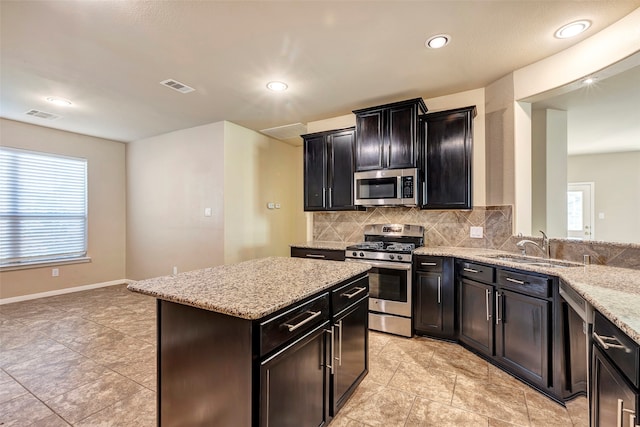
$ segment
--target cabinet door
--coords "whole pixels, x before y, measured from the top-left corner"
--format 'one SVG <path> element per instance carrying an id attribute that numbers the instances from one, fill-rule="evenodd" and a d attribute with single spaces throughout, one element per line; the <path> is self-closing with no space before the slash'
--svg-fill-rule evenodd
<path id="1" fill-rule="evenodd" d="M 602 353 L 598 347 L 594 344 L 593 349 L 592 380 L 592 423 L 594 427 L 633 427 L 637 424 L 638 402 L 639 396 L 624 379 L 615 367 Z"/>
<path id="2" fill-rule="evenodd" d="M 563 300 L 559 306 L 562 311 L 563 339 L 563 344 L 565 353 L 564 380 L 564 398 L 569 398 L 578 394 L 586 394 L 588 385 L 587 381 L 588 369 L 587 348 L 585 344 L 587 340 L 587 325 L 576 311 Z"/>
<path id="3" fill-rule="evenodd" d="M 356 145 L 356 171 L 362 171 L 380 169 L 387 166 L 383 162 L 383 156 L 386 161 L 386 156 L 384 148 L 383 122 L 384 110 L 373 110 L 371 111 L 363 112 L 356 115 L 357 142 Z"/>
<path id="4" fill-rule="evenodd" d="M 493 286 L 484 284 L 463 278 L 459 282 L 460 340 L 477 350 L 489 356 L 493 355 L 494 336 L 493 325 Z"/>
<path id="5" fill-rule="evenodd" d="M 341 315 L 334 323 L 334 366 L 332 380 L 332 415 L 335 415 L 355 389 L 356 385 L 364 378 L 368 371 L 368 299 L 364 298 L 354 306 Z"/>
<path id="6" fill-rule="evenodd" d="M 260 427 L 295 427 L 304 426 L 315 427 L 325 425 L 328 419 L 327 396 L 328 373 L 325 367 L 325 330 L 330 322 L 326 322 L 306 335 L 291 346 L 286 348 L 261 364 L 260 371 L 261 392 L 260 397 Z"/>
<path id="7" fill-rule="evenodd" d="M 324 136 L 318 136 L 304 139 L 304 211 L 323 210 L 326 208 L 327 168 L 327 155 L 326 142 Z"/>
<path id="8" fill-rule="evenodd" d="M 443 309 L 442 286 L 442 275 L 435 273 L 416 272 L 417 286 L 417 299 L 415 309 L 415 329 L 429 333 L 434 333 L 439 334 L 443 332 Z"/>
<path id="9" fill-rule="evenodd" d="M 330 188 L 328 208 L 332 210 L 349 209 L 354 209 L 354 200 L 353 196 L 354 184 L 354 154 L 355 134 L 355 130 L 351 130 L 328 136 L 328 144 L 330 153 L 329 158 L 329 190 Z"/>
<path id="10" fill-rule="evenodd" d="M 496 294 L 495 320 L 496 324 L 496 357 L 498 361 L 508 366 L 512 372 L 519 376 L 524 377 L 545 388 L 549 386 L 549 351 L 550 347 L 549 338 L 549 308 L 550 302 L 540 299 L 505 290 L 499 290 Z"/>
<path id="11" fill-rule="evenodd" d="M 417 104 L 410 104 L 389 108 L 387 115 L 387 122 L 385 126 L 387 141 L 387 157 L 385 162 L 388 168 L 392 169 L 401 168 L 411 168 L 416 166 L 417 127 L 416 126 L 418 114 L 417 109 Z"/>
<path id="12" fill-rule="evenodd" d="M 472 208 L 471 191 L 472 113 L 473 109 L 451 111 L 428 114 L 421 117 L 425 141 L 424 160 L 424 172 L 426 191 L 423 195 L 423 208 L 438 209 L 468 209 Z"/>

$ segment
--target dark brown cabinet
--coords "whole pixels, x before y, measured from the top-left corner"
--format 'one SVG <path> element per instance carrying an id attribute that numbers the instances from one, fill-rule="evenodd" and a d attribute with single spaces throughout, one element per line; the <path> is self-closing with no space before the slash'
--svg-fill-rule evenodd
<path id="1" fill-rule="evenodd" d="M 455 298 L 453 272 L 453 259 L 442 257 L 417 256 L 414 263 L 416 290 L 414 312 L 414 329 L 417 334 L 452 340 L 456 339 L 454 323 Z"/>
<path id="2" fill-rule="evenodd" d="M 353 185 L 355 128 L 348 128 L 339 130 L 303 135 L 304 167 L 304 211 L 339 210 L 354 210 Z"/>
<path id="3" fill-rule="evenodd" d="M 327 249 L 320 249 L 297 247 L 292 247 L 290 251 L 290 257 L 309 258 L 327 260 L 341 261 L 345 260 L 345 250 Z"/>
<path id="4" fill-rule="evenodd" d="M 499 268 L 458 260 L 456 264 L 458 278 L 459 324 L 459 341 L 472 350 L 484 356 L 493 363 L 556 400 L 562 400 L 561 362 L 563 355 L 562 349 L 561 316 L 556 308 L 559 298 L 557 291 L 557 279 L 523 271 Z"/>
<path id="5" fill-rule="evenodd" d="M 426 113 L 427 109 L 421 97 L 410 100 L 352 111 L 356 116 L 356 171 L 410 168 L 417 166 L 418 140 L 418 118 L 420 114 Z"/>
<path id="6" fill-rule="evenodd" d="M 549 315 L 550 311 L 550 302 L 543 299 L 533 297 L 506 290 L 500 290 L 495 293 L 496 301 L 495 315 L 496 331 L 496 358 L 503 364 L 507 365 L 520 376 L 546 387 L 549 383 L 549 362 L 548 357 L 550 345 Z"/>
<path id="7" fill-rule="evenodd" d="M 329 419 L 326 396 L 328 382 L 327 371 L 324 366 L 326 357 L 325 332 L 330 322 L 326 322 L 301 338 L 291 346 L 276 354 L 262 363 L 260 369 L 261 396 L 260 427 L 276 426 L 291 427 L 306 426 L 319 427 L 325 425 Z"/>
<path id="8" fill-rule="evenodd" d="M 424 173 L 422 184 L 423 194 L 421 207 L 428 209 L 472 209 L 472 155 L 473 119 L 476 114 L 476 106 L 462 108 L 432 113 L 420 116 L 420 128 L 422 144 L 420 166 Z"/>
<path id="9" fill-rule="evenodd" d="M 591 419 L 593 427 L 637 427 L 640 423 L 640 346 L 601 314 L 596 311 L 594 316 L 593 333 L 593 353 L 591 377 Z"/>

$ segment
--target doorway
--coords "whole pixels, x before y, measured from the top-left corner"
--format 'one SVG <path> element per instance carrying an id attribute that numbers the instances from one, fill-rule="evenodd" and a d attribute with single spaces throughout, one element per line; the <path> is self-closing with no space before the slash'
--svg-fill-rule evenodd
<path id="1" fill-rule="evenodd" d="M 568 214 L 567 225 L 567 237 L 570 239 L 583 240 L 595 240 L 594 217 L 594 182 L 579 182 L 577 183 L 568 183 L 567 198 L 567 210 Z"/>

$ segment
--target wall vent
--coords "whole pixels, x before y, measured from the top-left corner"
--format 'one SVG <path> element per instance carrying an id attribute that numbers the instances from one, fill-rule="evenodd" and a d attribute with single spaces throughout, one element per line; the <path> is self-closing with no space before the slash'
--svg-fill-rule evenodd
<path id="1" fill-rule="evenodd" d="M 30 111 L 25 112 L 25 114 L 30 116 L 48 120 L 55 120 L 61 118 L 61 116 L 55 114 L 42 111 L 34 109 L 28 110 Z"/>
<path id="2" fill-rule="evenodd" d="M 168 79 L 161 82 L 159 83 L 177 91 L 181 93 L 188 93 L 194 91 L 195 91 L 195 89 L 174 79 Z"/>
<path id="3" fill-rule="evenodd" d="M 266 135 L 276 139 L 283 140 L 290 140 L 295 138 L 299 138 L 301 134 L 302 135 L 307 133 L 307 125 L 300 123 L 297 123 L 276 127 L 260 130 L 260 132 Z"/>

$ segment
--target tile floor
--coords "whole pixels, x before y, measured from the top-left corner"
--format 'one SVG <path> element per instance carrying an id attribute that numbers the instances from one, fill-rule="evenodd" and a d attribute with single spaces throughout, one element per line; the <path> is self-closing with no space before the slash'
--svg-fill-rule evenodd
<path id="1" fill-rule="evenodd" d="M 124 285 L 104 288 L 0 306 L 0 426 L 155 426 L 155 299 L 126 291 Z M 576 399 L 563 408 L 457 345 L 423 338 L 408 339 L 372 332 L 370 336 L 370 372 L 330 427 L 400 426 L 588 426 L 586 399 Z"/>

